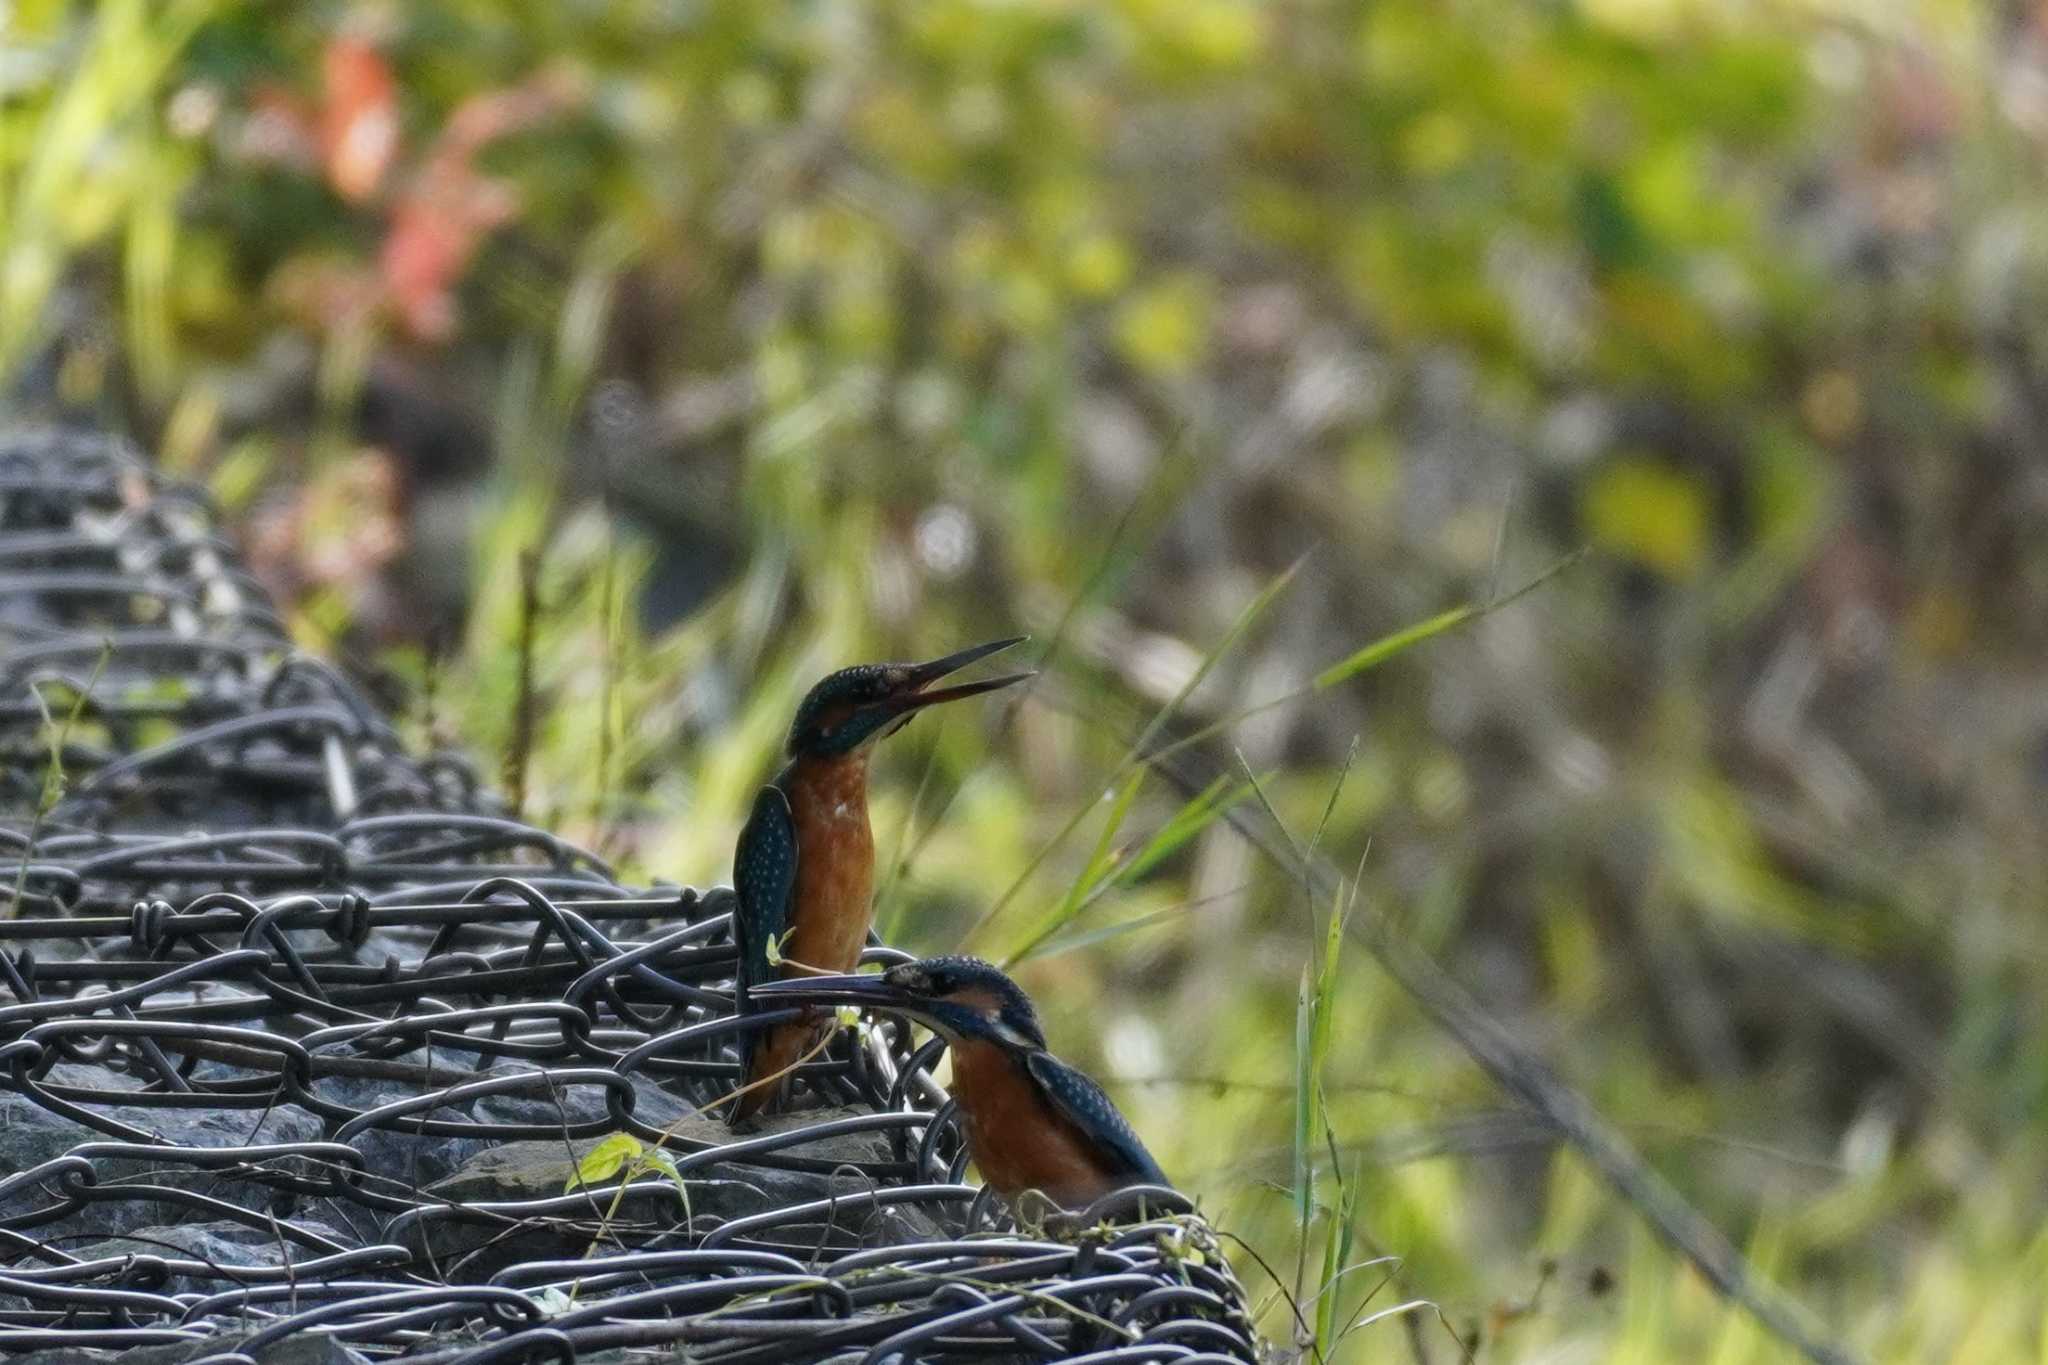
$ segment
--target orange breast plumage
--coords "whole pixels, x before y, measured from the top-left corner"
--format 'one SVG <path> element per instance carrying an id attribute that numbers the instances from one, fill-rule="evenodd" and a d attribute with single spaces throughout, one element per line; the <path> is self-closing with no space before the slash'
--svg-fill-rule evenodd
<path id="1" fill-rule="evenodd" d="M 1041 1096 L 1018 1059 L 993 1043 L 965 1038 L 952 1048 L 954 1092 L 959 1101 L 970 1154 L 984 1181 L 1006 1198 L 1014 1198 L 1026 1190 L 1037 1189 L 1063 1207 L 1077 1209 L 1120 1185 L 1084 1137 Z"/>
<path id="2" fill-rule="evenodd" d="M 866 801 L 867 762 L 865 752 L 832 762 L 802 763 L 786 787 L 800 855 L 793 898 L 793 932 L 783 949 L 785 957 L 808 966 L 835 972 L 853 969 L 864 946 L 872 917 L 873 846 Z"/>

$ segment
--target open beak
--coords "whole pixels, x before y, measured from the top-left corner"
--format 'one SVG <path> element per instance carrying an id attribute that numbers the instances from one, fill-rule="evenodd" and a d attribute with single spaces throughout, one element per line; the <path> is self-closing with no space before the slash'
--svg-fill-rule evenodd
<path id="1" fill-rule="evenodd" d="M 1027 671 L 926 691 L 930 684 L 980 659 L 1024 642 L 1029 637 L 1011 637 L 974 646 L 934 660 L 908 667 L 901 689 L 879 704 L 894 714 L 905 716 L 930 705 L 966 698 L 1001 689 L 1033 677 L 1033 672 Z"/>
<path id="2" fill-rule="evenodd" d="M 890 984 L 882 974 L 843 974 L 835 975 L 784 978 L 765 982 L 748 987 L 749 998 L 776 1004 L 803 1005 L 852 1005 L 872 1011 L 923 1015 L 926 997 Z"/>

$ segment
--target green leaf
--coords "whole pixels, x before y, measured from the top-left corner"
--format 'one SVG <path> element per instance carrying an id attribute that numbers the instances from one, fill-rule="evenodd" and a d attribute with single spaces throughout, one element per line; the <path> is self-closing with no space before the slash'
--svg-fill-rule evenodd
<path id="1" fill-rule="evenodd" d="M 1309 851 L 1312 857 L 1320 847 L 1344 787 L 1354 766 L 1360 750 L 1360 737 L 1354 734 L 1336 780 L 1333 784 L 1321 818 L 1310 841 Z"/>
<path id="2" fill-rule="evenodd" d="M 1373 641 L 1317 675 L 1311 685 L 1311 691 L 1323 691 L 1382 664 L 1413 646 L 1513 603 L 1545 584 L 1581 559 L 1586 550 L 1580 549 L 1564 556 L 1526 582 L 1507 594 L 1487 601 L 1465 603 Z"/>
<path id="3" fill-rule="evenodd" d="M 1143 783 L 1146 771 L 1140 769 L 1133 771 L 1114 795 L 1112 807 L 1090 858 L 1082 873 L 1068 893 L 1069 900 L 1078 901 L 1103 880 L 1114 867 L 1121 855 L 1114 842 Z"/>
<path id="4" fill-rule="evenodd" d="M 1153 739 L 1225 655 L 1290 584 L 1307 558 L 1305 554 L 1272 580 L 1240 614 L 1221 642 L 1205 657 L 1192 676 L 1154 716 L 1115 767 L 1117 775 L 1152 764 L 1188 742 L 1185 738 L 1152 753 L 1146 752 Z M 963 942 L 971 943 L 996 920 L 1050 856 L 1084 822 L 1093 802 L 1078 808 L 967 932 Z"/>
<path id="5" fill-rule="evenodd" d="M 1506 607 L 1539 588 L 1583 558 L 1587 551 L 1582 548 L 1566 555 L 1506 595 L 1466 604 L 1373 642 L 1324 671 L 1303 688 L 1261 701 L 1217 718 L 1143 755 L 1146 763 L 1157 765 L 1170 756 L 1206 742 L 1248 718 L 1312 696 L 1375 666 L 1412 645 Z"/>
<path id="6" fill-rule="evenodd" d="M 1151 741 L 1186 700 L 1274 602 L 1291 585 L 1307 558 L 1306 553 L 1271 580 L 1240 613 L 1224 637 L 1204 658 L 1193 674 L 1147 725 L 1125 761 L 1129 762 L 1146 749 Z"/>
<path id="7" fill-rule="evenodd" d="M 1083 949 L 1187 914 L 1192 910 L 1242 894 L 1248 888 L 1241 886 L 1235 889 L 1191 900 L 1187 900 L 1088 930 L 1059 936 L 1055 940 L 1035 946 L 1026 956 L 1037 959 Z"/>
<path id="8" fill-rule="evenodd" d="M 1355 1163 L 1351 1178 L 1342 1180 L 1338 1206 L 1327 1220 L 1319 1291 L 1316 1300 L 1315 1337 L 1322 1360 L 1333 1359 L 1340 1294 L 1336 1292 L 1337 1281 L 1345 1272 L 1353 1241 L 1356 1204 L 1359 1186 Z"/>
<path id="9" fill-rule="evenodd" d="M 1207 787 L 1188 800 L 1152 837 L 1140 850 L 1126 859 L 1116 873 L 1117 884 L 1127 886 L 1133 884 L 1183 847 L 1252 791 L 1254 786 L 1248 781 L 1231 786 L 1227 775 L 1220 775 Z"/>
<path id="10" fill-rule="evenodd" d="M 629 1133 L 619 1132 L 607 1136 L 581 1158 L 572 1177 L 565 1185 L 565 1192 L 571 1192 L 580 1186 L 599 1183 L 618 1173 L 628 1162 L 640 1158 L 645 1148 L 641 1140 Z"/>
<path id="11" fill-rule="evenodd" d="M 1091 855 L 1082 872 L 1068 888 L 1062 900 L 1027 930 L 1020 944 L 1007 955 L 1004 965 L 1011 965 L 1079 915 L 1099 888 L 1106 887 L 1119 858 L 1115 840 L 1143 783 L 1147 770 L 1138 768 L 1131 771 L 1120 788 L 1107 795 L 1112 805 Z"/>
<path id="12" fill-rule="evenodd" d="M 1296 1068 L 1295 1119 L 1293 1137 L 1293 1182 L 1292 1193 L 1302 1248 L 1306 1247 L 1313 1209 L 1313 1171 L 1310 1152 L 1312 1136 L 1315 1128 L 1317 1084 L 1312 1068 L 1315 1004 L 1314 978 L 1309 965 L 1304 964 L 1298 987 L 1296 1022 Z"/>
<path id="13" fill-rule="evenodd" d="M 1347 909 L 1340 890 L 1339 903 L 1332 905 L 1316 987 L 1311 1044 L 1310 1070 L 1319 1089 L 1328 1064 L 1338 979 L 1338 969 L 1347 918 Z"/>
<path id="14" fill-rule="evenodd" d="M 1478 603 L 1466 603 L 1374 641 L 1317 675 L 1313 684 L 1316 690 L 1325 690 L 1373 668 L 1413 646 L 1459 626 L 1483 610 Z"/>

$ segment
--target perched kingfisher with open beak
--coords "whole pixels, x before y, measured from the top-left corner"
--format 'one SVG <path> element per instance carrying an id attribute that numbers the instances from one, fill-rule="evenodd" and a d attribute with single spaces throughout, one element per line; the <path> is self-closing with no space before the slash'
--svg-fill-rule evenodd
<path id="1" fill-rule="evenodd" d="M 1064 1209 L 1079 1209 L 1116 1190 L 1134 1185 L 1170 1184 L 1129 1123 L 1092 1079 L 1050 1054 L 1032 1002 L 1010 978 L 988 963 L 971 957 L 939 957 L 897 965 L 882 973 L 787 979 L 756 988 L 762 1003 L 850 1004 L 913 1019 L 945 1038 L 952 1058 L 952 1093 L 960 1108 L 969 1154 L 985 1182 L 1013 1204 L 1026 1190 L 1036 1190 Z"/>
<path id="2" fill-rule="evenodd" d="M 868 664 L 836 671 L 811 688 L 795 715 L 786 746 L 788 765 L 759 794 L 736 846 L 734 934 L 739 951 L 734 997 L 739 1014 L 749 1014 L 765 983 L 804 972 L 845 973 L 857 964 L 871 928 L 874 855 L 867 803 L 867 777 L 874 745 L 928 706 L 992 692 L 1032 677 L 1027 671 L 935 689 L 932 684 L 969 664 L 1024 641 L 1019 636 L 978 645 L 925 663 Z M 819 1035 L 821 1021 L 810 1018 L 742 1036 L 743 1086 L 729 1118 L 736 1125 L 760 1112 L 784 1092 L 787 1077 L 755 1085 L 793 1066 Z"/>

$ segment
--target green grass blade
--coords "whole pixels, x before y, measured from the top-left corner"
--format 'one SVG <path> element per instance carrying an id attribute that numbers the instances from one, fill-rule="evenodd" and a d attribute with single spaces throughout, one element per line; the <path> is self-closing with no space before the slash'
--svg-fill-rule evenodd
<path id="1" fill-rule="evenodd" d="M 32 681 L 29 686 L 31 696 L 41 716 L 49 750 L 38 799 L 26 841 L 21 852 L 11 900 L 4 910 L 6 917 L 12 918 L 20 914 L 27 875 L 45 824 L 64 797 L 69 787 L 69 778 L 64 766 L 64 757 L 70 738 L 105 670 L 113 648 L 112 639 L 103 639 L 93 668 L 82 687 L 76 688 L 71 704 L 61 724 L 55 722 L 38 686 Z"/>
<path id="2" fill-rule="evenodd" d="M 1083 585 L 1067 604 L 1032 666 L 1043 676 L 1053 672 L 1074 621 L 1085 606 L 1104 597 L 1120 586 L 1173 514 L 1203 466 L 1192 455 L 1184 428 L 1169 445 L 1166 453 L 1140 491 L 1126 507 Z M 924 830 L 897 862 L 906 871 L 944 819 L 959 791 L 957 787 L 930 817 Z M 1017 709 L 1038 684 L 1035 678 L 1018 689 L 1003 711 L 1002 727 L 1011 726 Z M 1025 875 L 1026 879 L 1079 821 L 1078 815 L 1033 861 Z M 1008 894 L 987 911 L 963 940 L 970 940 L 981 931 L 1008 899 Z"/>
<path id="3" fill-rule="evenodd" d="M 1346 1272 L 1353 1240 L 1358 1184 L 1356 1167 L 1348 1181 L 1339 1174 L 1340 1190 L 1338 1206 L 1326 1224 L 1322 1265 L 1316 1302 L 1315 1339 L 1319 1355 L 1326 1361 L 1331 1359 L 1336 1344 L 1338 1313 L 1342 1296 L 1337 1290 L 1338 1282 Z"/>
<path id="4" fill-rule="evenodd" d="M 1007 958 L 1008 963 L 1049 955 L 1046 942 L 1112 890 L 1130 886 L 1221 818 L 1253 789 L 1249 782 L 1231 788 L 1227 778 L 1221 777 L 1190 799 L 1134 854 L 1125 854 L 1112 865 L 1102 862 L 1100 845 L 1090 867 L 1069 891 L 1060 906 L 1039 921 Z M 1215 895 L 1062 939 L 1050 952 L 1066 952 L 1084 945 L 1098 943 L 1173 917 L 1197 905 L 1223 899 Z M 1147 769 L 1140 768 L 1131 773 L 1133 781 Z"/>
<path id="5" fill-rule="evenodd" d="M 1252 886 L 1248 883 L 1206 896 L 1191 899 L 1092 929 L 1062 936 L 1034 948 L 1019 958 L 1041 959 L 1097 945 L 1121 936 L 1161 924 L 1189 913 L 1246 894 Z"/>
<path id="6" fill-rule="evenodd" d="M 1478 615 L 1482 609 L 1477 603 L 1466 603 L 1376 640 L 1318 674 L 1313 681 L 1314 690 L 1326 690 L 1375 667 L 1416 645 L 1465 623 Z"/>
<path id="7" fill-rule="evenodd" d="M 1293 581 L 1306 559 L 1305 555 L 1273 579 L 1239 615 L 1223 639 L 1204 658 L 1191 677 L 1155 715 L 1113 770 L 1112 780 L 1119 780 L 1135 767 L 1141 768 L 1151 761 L 1145 754 L 1146 746 L 1213 669 Z M 965 935 L 962 944 L 973 943 L 1004 911 L 1052 854 L 1084 821 L 1092 803 L 1079 809 L 1041 849 Z"/>
<path id="8" fill-rule="evenodd" d="M 1505 596 L 1483 603 L 1468 603 L 1370 644 L 1327 669 L 1304 687 L 1250 705 L 1215 720 L 1143 756 L 1148 763 L 1157 763 L 1224 733 L 1242 721 L 1314 695 L 1390 659 L 1410 647 L 1471 620 L 1475 620 L 1507 606 L 1539 588 L 1583 558 L 1586 552 L 1583 548 L 1565 556 Z"/>
<path id="9" fill-rule="evenodd" d="M 1304 554 L 1267 584 L 1240 613 L 1221 641 L 1207 653 L 1197 668 L 1173 697 L 1154 716 L 1124 759 L 1127 765 L 1143 752 L 1160 730 L 1192 694 L 1293 582 L 1309 556 Z"/>
<path id="10" fill-rule="evenodd" d="M 1146 771 L 1141 768 L 1132 771 L 1111 797 L 1111 806 L 1088 862 L 1057 905 L 1028 929 L 1019 944 L 1005 956 L 1004 965 L 1012 965 L 1074 919 L 1087 905 L 1094 891 L 1107 883 L 1117 864 L 1120 855 L 1115 841 L 1142 786 Z"/>
<path id="11" fill-rule="evenodd" d="M 1315 1008 L 1315 984 L 1309 965 L 1304 964 L 1298 988 L 1296 1022 L 1296 1073 L 1295 1116 L 1292 1149 L 1292 1198 L 1298 1226 L 1296 1292 L 1298 1298 L 1314 1208 L 1313 1170 L 1311 1144 L 1316 1122 L 1318 1088 L 1312 1067 Z"/>
<path id="12" fill-rule="evenodd" d="M 1361 747 L 1360 736 L 1354 735 L 1351 741 L 1309 846 L 1309 854 L 1312 858 L 1320 848 L 1344 787 L 1355 764 Z"/>
<path id="13" fill-rule="evenodd" d="M 1202 791 L 1187 801 L 1138 851 L 1127 858 L 1117 872 L 1116 879 L 1121 886 L 1135 883 L 1205 830 L 1252 791 L 1250 782 L 1230 786 L 1228 776 L 1219 776 Z"/>
<path id="14" fill-rule="evenodd" d="M 1238 763 L 1245 772 L 1251 790 L 1266 813 L 1287 843 L 1299 862 L 1305 859 L 1304 851 L 1267 796 L 1263 786 L 1256 774 L 1252 772 L 1242 751 L 1233 751 Z"/>
<path id="15" fill-rule="evenodd" d="M 1340 959 L 1349 915 L 1346 900 L 1340 893 L 1340 903 L 1332 906 L 1326 933 L 1316 987 L 1312 1040 L 1311 1073 L 1320 1089 L 1329 1059 Z"/>

